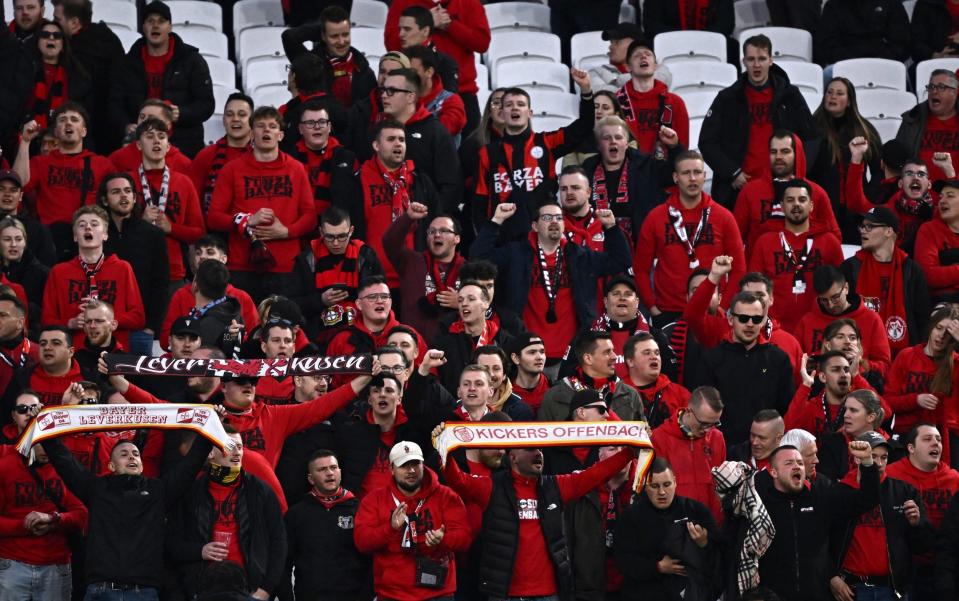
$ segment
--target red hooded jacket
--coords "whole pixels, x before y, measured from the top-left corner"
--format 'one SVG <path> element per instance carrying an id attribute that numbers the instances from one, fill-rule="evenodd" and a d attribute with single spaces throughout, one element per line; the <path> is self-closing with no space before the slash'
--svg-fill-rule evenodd
<path id="1" fill-rule="evenodd" d="M 891 350 L 882 320 L 876 312 L 866 307 L 859 297 L 850 293 L 848 299 L 852 306 L 842 315 L 831 315 L 823 312 L 819 302 L 814 302 L 808 311 L 799 322 L 794 333 L 805 353 L 818 354 L 822 346 L 824 329 L 839 317 L 853 319 L 859 327 L 861 336 L 860 344 L 863 351 L 863 358 L 868 360 L 869 371 L 878 371 L 884 378 L 890 367 L 891 361 Z"/>
<path id="2" fill-rule="evenodd" d="M 48 155 L 39 155 L 30 159 L 30 179 L 24 186 L 24 192 L 27 198 L 32 200 L 32 204 L 39 219 L 45 226 L 55 223 L 71 223 L 73 214 L 80 206 L 94 203 L 100 182 L 104 176 L 116 170 L 109 160 L 88 150 L 84 150 L 77 154 L 65 155 L 58 150 L 54 150 Z M 81 189 L 87 190 L 85 196 L 80 198 Z"/>
<path id="3" fill-rule="evenodd" d="M 666 421 L 652 432 L 651 440 L 654 446 L 655 454 L 668 460 L 672 466 L 676 479 L 676 490 L 677 494 L 699 501 L 708 507 L 719 524 L 722 520 L 722 513 L 720 503 L 711 474 L 711 468 L 720 466 L 726 459 L 726 446 L 722 432 L 715 428 L 709 430 L 702 438 L 690 438 L 679 428 L 680 412 L 677 416 Z"/>
<path id="4" fill-rule="evenodd" d="M 941 460 L 934 471 L 926 472 L 917 468 L 910 462 L 908 456 L 888 465 L 885 472 L 887 476 L 903 481 L 913 486 L 920 493 L 926 512 L 926 516 L 937 531 L 952 499 L 959 490 L 959 472 L 951 468 Z"/>
<path id="5" fill-rule="evenodd" d="M 666 84 L 658 80 L 654 80 L 653 88 L 647 92 L 638 92 L 629 80 L 615 94 L 626 121 L 642 153 L 653 154 L 659 139 L 659 129 L 664 120 L 671 118 L 670 128 L 677 132 L 680 146 L 689 147 L 689 120 L 687 108 L 681 97 L 668 91 Z"/>
<path id="6" fill-rule="evenodd" d="M 117 170 L 135 173 L 142 161 L 142 152 L 137 147 L 136 141 L 127 144 L 110 154 L 108 158 Z M 189 177 L 192 173 L 192 160 L 182 153 L 176 146 L 170 145 L 169 150 L 165 158 L 167 164 L 171 170 Z"/>
<path id="7" fill-rule="evenodd" d="M 896 416 L 893 433 L 904 434 L 920 421 L 936 424 L 942 433 L 944 444 L 948 450 L 946 431 L 946 409 L 954 406 L 959 402 L 954 380 L 953 393 L 947 397 L 941 394 L 937 395 L 941 401 L 935 410 L 931 411 L 920 407 L 917 403 L 918 394 L 931 393 L 931 387 L 937 368 L 936 363 L 925 352 L 925 343 L 903 349 L 894 360 L 888 375 L 884 392 Z M 959 355 L 953 354 L 954 367 Z M 944 461 L 949 463 L 949 457 L 946 453 Z"/>
<path id="8" fill-rule="evenodd" d="M 922 269 L 926 277 L 931 297 L 943 296 L 959 292 L 959 261 L 954 257 L 959 257 L 959 233 L 953 232 L 945 222 L 937 215 L 919 227 L 914 248 L 913 257 Z"/>

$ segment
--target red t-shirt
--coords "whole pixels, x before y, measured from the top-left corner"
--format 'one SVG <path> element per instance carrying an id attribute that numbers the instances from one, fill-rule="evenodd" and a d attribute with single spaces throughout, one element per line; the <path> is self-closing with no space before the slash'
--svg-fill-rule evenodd
<path id="1" fill-rule="evenodd" d="M 71 223 L 73 214 L 80 206 L 94 203 L 101 180 L 105 175 L 116 170 L 108 159 L 86 150 L 76 154 L 63 154 L 56 149 L 47 155 L 38 155 L 30 159 L 30 179 L 24 187 L 24 192 L 34 205 L 37 216 L 44 225 L 56 223 Z M 79 197 L 86 178 L 86 193 L 84 197 Z M 89 171 L 84 170 L 89 164 Z"/>
<path id="2" fill-rule="evenodd" d="M 953 164 L 957 164 L 959 157 L 959 115 L 943 120 L 930 115 L 927 121 L 920 143 L 919 158 L 923 160 L 927 166 L 930 180 L 945 179 L 945 174 L 933 162 L 932 157 L 935 152 L 949 152 L 952 157 Z"/>
<path id="3" fill-rule="evenodd" d="M 771 111 L 773 95 L 773 89 L 770 84 L 761 89 L 756 89 L 751 85 L 745 85 L 745 92 L 750 118 L 749 143 L 742 167 L 743 172 L 754 178 L 764 176 L 769 169 L 769 139 L 773 132 L 773 125 L 771 117 Z"/>
<path id="4" fill-rule="evenodd" d="M 882 577 L 890 575 L 886 534 L 880 508 L 878 505 L 856 519 L 854 532 L 842 564 L 842 569 L 859 576 L 873 576 Z M 842 483 L 858 489 L 859 485 L 856 479 L 856 471 L 852 470 Z"/>
<path id="5" fill-rule="evenodd" d="M 551 323 L 546 320 L 548 304 L 546 292 L 540 280 L 538 258 L 534 251 L 533 281 L 529 292 L 529 298 L 523 313 L 523 320 L 529 331 L 541 332 L 545 348 L 547 358 L 553 359 L 562 358 L 578 327 L 575 306 L 566 263 L 564 267 L 555 303 L 556 322 Z M 553 274 L 556 264 L 556 252 L 545 257 L 548 270 Z"/>
<path id="6" fill-rule="evenodd" d="M 152 56 L 148 51 L 146 45 L 142 46 L 141 52 L 147 84 L 147 98 L 163 99 L 163 80 L 166 69 L 173 55 L 175 39 L 172 35 L 169 39 L 169 45 L 166 53 L 159 56 Z"/>
<path id="7" fill-rule="evenodd" d="M 239 491 L 238 481 L 230 485 L 223 485 L 210 480 L 209 485 L 209 491 L 212 497 L 214 506 L 214 520 L 212 538 L 212 542 L 224 542 L 223 538 L 229 537 L 227 560 L 234 562 L 243 567 L 245 562 L 240 546 L 238 526 L 236 522 L 236 508 Z"/>
<path id="8" fill-rule="evenodd" d="M 190 178 L 186 175 L 175 171 L 171 166 L 165 213 L 170 222 L 171 230 L 166 236 L 168 257 L 170 265 L 170 280 L 175 281 L 183 280 L 186 274 L 186 269 L 183 258 L 183 244 L 192 244 L 205 234 L 206 230 L 196 191 Z M 150 191 L 151 204 L 156 204 L 159 200 L 164 170 L 146 170 L 145 174 Z M 143 188 L 138 169 L 130 173 L 136 183 L 136 188 L 140 205 L 144 204 Z"/>

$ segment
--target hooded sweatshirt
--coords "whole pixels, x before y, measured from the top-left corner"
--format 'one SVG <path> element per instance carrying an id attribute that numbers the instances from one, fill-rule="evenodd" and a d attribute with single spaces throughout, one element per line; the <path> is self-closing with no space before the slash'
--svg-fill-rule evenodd
<path id="1" fill-rule="evenodd" d="M 120 171 L 135 172 L 142 161 L 142 152 L 137 146 L 136 140 L 127 144 L 110 154 L 108 158 L 115 168 Z M 192 176 L 192 161 L 175 146 L 170 144 L 169 150 L 165 158 L 167 165 L 175 172 L 188 176 Z"/>
<path id="2" fill-rule="evenodd" d="M 660 126 L 665 125 L 676 131 L 679 139 L 679 144 L 689 148 L 689 117 L 684 101 L 677 95 L 669 92 L 665 83 L 655 79 L 652 89 L 646 92 L 636 91 L 631 79 L 615 93 L 626 121 L 640 151 L 646 154 L 653 154 L 657 147 Z"/>
<path id="3" fill-rule="evenodd" d="M 887 476 L 903 481 L 911 485 L 920 493 L 927 516 L 934 529 L 938 530 L 952 499 L 959 490 L 959 472 L 949 467 L 944 461 L 940 461 L 932 472 L 927 472 L 919 469 L 910 462 L 908 456 L 888 465 L 885 472 Z M 943 457 L 949 458 L 944 452 Z"/>
<path id="4" fill-rule="evenodd" d="M 36 215 L 45 226 L 55 223 L 71 223 L 73 214 L 80 206 L 94 203 L 102 177 L 116 170 L 109 160 L 88 150 L 69 155 L 63 154 L 57 149 L 46 155 L 39 155 L 30 159 L 30 179 L 24 186 L 24 193 L 29 198 L 33 198 Z M 85 190 L 85 196 L 80 198 L 81 190 Z"/>
<path id="5" fill-rule="evenodd" d="M 959 234 L 951 230 L 941 217 L 937 216 L 919 226 L 913 255 L 926 277 L 931 298 L 959 293 Z"/>
<path id="6" fill-rule="evenodd" d="M 860 343 L 863 350 L 863 356 L 869 363 L 869 371 L 876 371 L 884 377 L 888 371 L 891 363 L 891 353 L 887 336 L 882 320 L 876 312 L 866 307 L 858 296 L 850 292 L 847 297 L 850 307 L 840 315 L 827 314 L 823 311 L 819 302 L 813 302 L 809 310 L 800 320 L 794 333 L 806 353 L 815 354 L 821 351 L 824 329 L 836 319 L 845 318 L 853 319 L 858 325 L 861 335 Z"/>
<path id="7" fill-rule="evenodd" d="M 726 459 L 726 445 L 722 432 L 716 428 L 709 429 L 703 437 L 691 438 L 680 428 L 681 410 L 676 415 L 652 431 L 651 439 L 656 455 L 665 458 L 671 463 L 676 479 L 676 494 L 701 502 L 709 508 L 717 522 L 721 522 L 722 516 L 719 497 L 716 493 L 710 469 L 720 466 Z"/>
<path id="8" fill-rule="evenodd" d="M 932 394 L 931 389 L 937 366 L 933 359 L 925 353 L 925 344 L 920 344 L 905 349 L 898 354 L 889 371 L 884 393 L 896 415 L 893 433 L 904 434 L 919 422 L 927 422 L 937 425 L 945 436 L 946 417 L 945 411 L 956 402 L 955 391 L 947 397 L 941 393 L 936 395 L 941 401 L 935 410 L 930 411 L 919 406 L 917 402 L 918 395 L 925 393 Z M 953 352 L 953 364 L 959 357 Z M 949 462 L 949 457 L 946 453 L 945 462 Z"/>

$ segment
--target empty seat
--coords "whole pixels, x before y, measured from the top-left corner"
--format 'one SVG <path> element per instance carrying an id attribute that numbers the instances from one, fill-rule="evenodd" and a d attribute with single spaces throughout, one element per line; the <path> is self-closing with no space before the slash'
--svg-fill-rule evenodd
<path id="1" fill-rule="evenodd" d="M 842 244 L 841 247 L 843 254 L 845 260 L 855 255 L 861 248 L 859 245 L 849 244 Z"/>
<path id="2" fill-rule="evenodd" d="M 384 40 L 384 29 L 366 28 L 351 29 L 351 45 L 361 51 L 370 63 L 375 73 L 380 56 L 381 58 L 386 52 Z"/>
<path id="3" fill-rule="evenodd" d="M 824 90 L 823 85 L 823 69 L 818 65 L 814 63 L 791 61 L 785 61 L 776 64 L 788 75 L 790 82 L 803 92 L 809 92 L 822 96 Z"/>
<path id="4" fill-rule="evenodd" d="M 224 136 L 226 132 L 223 123 L 223 115 L 215 112 L 208 120 L 203 123 L 204 139 L 205 144 L 209 145 L 214 143 Z"/>
<path id="5" fill-rule="evenodd" d="M 833 65 L 833 76 L 848 78 L 856 87 L 858 92 L 871 89 L 886 89 L 906 91 L 906 68 L 903 63 L 887 59 L 871 58 L 858 58 L 839 61 Z"/>
<path id="6" fill-rule="evenodd" d="M 702 118 L 691 118 L 689 120 L 689 147 L 691 150 L 695 150 L 699 148 L 698 144 L 701 130 L 704 119 Z"/>
<path id="7" fill-rule="evenodd" d="M 704 118 L 716 97 L 717 93 L 715 90 L 685 92 L 681 97 L 686 107 L 689 119 Z"/>
<path id="8" fill-rule="evenodd" d="M 903 0 L 903 6 L 907 14 L 907 17 L 911 20 L 915 7 L 917 3 L 917 0 Z"/>
<path id="9" fill-rule="evenodd" d="M 493 35 L 491 41 L 485 62 L 494 75 L 496 71 L 499 61 L 513 62 L 531 58 L 558 62 L 560 55 L 560 41 L 557 35 L 538 32 L 504 32 Z"/>
<path id="10" fill-rule="evenodd" d="M 351 27 L 358 27 L 375 28 L 384 29 L 388 10 L 387 4 L 379 0 L 353 0 L 350 15 Z"/>
<path id="11" fill-rule="evenodd" d="M 477 86 L 481 89 L 490 89 L 490 82 L 489 71 L 487 67 L 481 63 L 477 63 L 476 66 L 476 80 Z"/>
<path id="12" fill-rule="evenodd" d="M 810 62 L 813 56 L 813 42 L 811 33 L 802 29 L 786 27 L 759 27 L 744 30 L 739 33 L 738 38 L 740 47 L 744 40 L 754 35 L 763 34 L 770 38 L 772 45 L 772 51 L 773 59 L 777 62 L 797 61 Z"/>
<path id="13" fill-rule="evenodd" d="M 896 138 L 895 137 L 901 124 L 901 119 L 867 119 L 874 126 L 878 133 L 882 142 L 884 143 Z"/>
<path id="14" fill-rule="evenodd" d="M 236 55 L 241 67 L 241 74 L 245 74 L 247 68 L 251 60 L 257 60 L 265 58 L 274 58 L 285 56 L 282 45 L 281 35 L 285 28 L 279 27 L 261 27 L 257 28 L 248 28 L 241 32 L 236 45 Z"/>
<path id="15" fill-rule="evenodd" d="M 857 102 L 860 114 L 868 119 L 886 119 L 890 118 L 901 119 L 901 114 L 916 106 L 916 97 L 912 93 L 892 90 L 866 90 L 857 93 Z"/>
<path id="16" fill-rule="evenodd" d="M 806 89 L 800 89 L 800 92 L 807 104 L 811 113 L 816 111 L 822 103 L 823 95 Z"/>
<path id="17" fill-rule="evenodd" d="M 93 11 L 92 18 L 94 22 L 103 21 L 113 29 L 121 28 L 135 32 L 139 32 L 139 25 L 136 5 L 128 0 L 97 0 L 93 4 Z"/>
<path id="18" fill-rule="evenodd" d="M 176 32 L 184 42 L 193 46 L 197 47 L 201 54 L 207 57 L 213 57 L 226 59 L 228 56 L 228 41 L 225 34 L 205 28 L 185 28 Z"/>
<path id="19" fill-rule="evenodd" d="M 252 96 L 258 88 L 266 86 L 277 85 L 287 86 L 288 74 L 286 70 L 288 63 L 285 57 L 280 58 L 259 60 L 249 64 L 244 75 L 244 89 L 247 94 Z"/>
<path id="20" fill-rule="evenodd" d="M 672 76 L 671 91 L 681 96 L 685 93 L 712 90 L 717 92 L 729 86 L 736 81 L 738 74 L 736 68 L 727 63 L 718 63 L 714 61 L 684 61 L 671 64 L 670 69 Z"/>
<path id="21" fill-rule="evenodd" d="M 487 100 L 492 93 L 489 89 L 485 89 L 480 85 L 477 95 L 477 99 L 481 114 L 485 110 Z"/>
<path id="22" fill-rule="evenodd" d="M 233 30 L 235 39 L 245 29 L 260 27 L 275 27 L 284 25 L 284 21 L 281 3 L 275 0 L 240 0 L 233 6 Z"/>
<path id="23" fill-rule="evenodd" d="M 521 2 L 502 2 L 493 4 L 488 4 L 484 7 L 491 32 L 506 31 L 532 31 L 551 32 L 549 7 L 541 3 Z"/>
<path id="24" fill-rule="evenodd" d="M 538 90 L 534 89 L 529 91 L 532 112 L 535 117 L 561 117 L 574 120 L 579 114 L 579 95 L 549 90 Z"/>
<path id="25" fill-rule="evenodd" d="M 959 68 L 959 57 L 955 58 L 941 58 L 925 60 L 916 65 L 916 88 L 920 102 L 926 99 L 927 95 L 925 87 L 929 82 L 932 71 L 939 69 L 945 69 L 955 73 Z"/>
<path id="26" fill-rule="evenodd" d="M 278 85 L 266 86 L 258 88 L 255 94 L 252 95 L 256 107 L 269 106 L 279 107 L 283 105 L 291 99 L 291 95 L 285 86 Z"/>
<path id="27" fill-rule="evenodd" d="M 609 62 L 608 55 L 609 42 L 602 40 L 602 31 L 595 31 L 575 34 L 571 39 L 571 58 L 572 66 L 586 70 Z"/>
<path id="28" fill-rule="evenodd" d="M 501 63 L 493 79 L 493 87 L 520 87 L 528 89 L 551 89 L 563 92 L 569 92 L 570 86 L 570 76 L 569 69 L 563 64 L 548 61 L 536 60 L 528 60 L 520 62 Z"/>
<path id="29" fill-rule="evenodd" d="M 734 2 L 735 23 L 734 30 L 734 35 L 741 31 L 752 28 L 761 27 L 768 27 L 771 23 L 771 19 L 768 8 L 766 4 L 766 0 L 738 0 Z"/>
<path id="30" fill-rule="evenodd" d="M 210 71 L 212 83 L 215 85 L 227 86 L 233 88 L 236 84 L 236 68 L 234 63 L 228 59 L 212 57 L 206 57 L 206 61 Z"/>
<path id="31" fill-rule="evenodd" d="M 122 28 L 116 28 L 111 31 L 116 34 L 124 48 L 125 51 L 129 51 L 134 43 L 142 37 L 139 33 Z"/>
<path id="32" fill-rule="evenodd" d="M 535 116 L 532 120 L 532 124 L 534 132 L 545 132 L 554 131 L 567 126 L 574 120 L 569 117 Z"/>
<path id="33" fill-rule="evenodd" d="M 227 86 L 213 85 L 213 92 L 215 104 L 215 112 L 222 114 L 227 100 L 230 95 L 239 91 L 234 86 Z"/>
<path id="34" fill-rule="evenodd" d="M 178 33 L 184 27 L 203 27 L 222 32 L 223 26 L 223 15 L 221 6 L 217 3 L 197 0 L 168 0 L 167 4 L 171 11 L 173 27 Z"/>
<path id="35" fill-rule="evenodd" d="M 714 60 L 725 63 L 727 59 L 727 45 L 725 36 L 719 33 L 699 31 L 676 31 L 657 34 L 653 41 L 657 62 L 671 64 L 677 61 L 700 60 Z"/>

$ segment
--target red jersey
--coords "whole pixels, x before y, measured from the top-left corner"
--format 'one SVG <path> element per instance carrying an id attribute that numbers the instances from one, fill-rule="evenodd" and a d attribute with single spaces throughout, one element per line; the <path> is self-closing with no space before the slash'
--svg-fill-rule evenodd
<path id="1" fill-rule="evenodd" d="M 775 301 L 769 308 L 769 315 L 778 320 L 787 331 L 793 331 L 799 320 L 816 300 L 816 293 L 813 287 L 813 272 L 822 265 L 839 266 L 843 261 L 843 254 L 840 242 L 833 234 L 810 229 L 807 233 L 796 234 L 785 231 L 764 233 L 756 242 L 748 265 L 748 272 L 758 271 L 771 278 L 775 292 Z"/>
<path id="2" fill-rule="evenodd" d="M 30 177 L 24 188 L 24 192 L 28 199 L 32 199 L 38 219 L 45 225 L 56 223 L 71 223 L 74 212 L 81 206 L 94 203 L 101 180 L 106 175 L 116 170 L 109 160 L 88 150 L 84 150 L 75 154 L 65 155 L 58 150 L 54 150 L 47 155 L 38 155 L 30 159 Z M 81 190 L 85 190 L 85 196 L 81 199 Z"/>
<path id="3" fill-rule="evenodd" d="M 728 279 L 735 283 L 744 275 L 746 263 L 739 231 L 732 214 L 704 193 L 702 201 L 693 209 L 683 208 L 675 192 L 662 204 L 654 208 L 643 222 L 634 256 L 634 272 L 638 274 L 653 273 L 652 285 L 648 277 L 639 277 L 636 282 L 641 300 L 646 307 L 657 306 L 662 312 L 679 312 L 685 307 L 687 280 L 695 267 L 708 268 L 715 256 L 728 255 L 733 256 L 733 270 Z M 653 259 L 659 259 L 654 272 Z M 694 261 L 689 256 L 691 244 Z"/>
<path id="4" fill-rule="evenodd" d="M 170 330 L 174 321 L 180 317 L 186 317 L 196 304 L 192 289 L 192 284 L 187 283 L 172 295 L 161 330 L 159 340 L 164 349 L 169 348 Z M 231 284 L 227 284 L 226 295 L 236 298 L 240 304 L 241 314 L 246 331 L 251 332 L 259 323 L 259 315 L 256 307 L 248 293 L 235 287 Z"/>
<path id="5" fill-rule="evenodd" d="M 669 92 L 665 83 L 655 79 L 652 89 L 646 92 L 637 91 L 630 80 L 615 93 L 624 117 L 639 148 L 645 154 L 654 154 L 659 140 L 660 126 L 665 125 L 676 131 L 679 138 L 679 144 L 685 147 L 689 147 L 689 117 L 684 101 L 677 95 Z"/>
<path id="6" fill-rule="evenodd" d="M 769 140 L 774 130 L 771 111 L 774 91 L 770 82 L 762 88 L 758 89 L 749 84 L 744 86 L 748 112 L 750 117 L 749 138 L 746 155 L 741 168 L 743 172 L 753 178 L 765 177 L 770 173 L 769 156 Z"/>
<path id="7" fill-rule="evenodd" d="M 953 294 L 959 291 L 959 233 L 953 232 L 942 219 L 937 216 L 920 226 L 917 234 L 913 257 L 922 269 L 926 277 L 930 293 L 933 297 Z"/>
<path id="8" fill-rule="evenodd" d="M 576 309 L 571 286 L 568 262 L 564 259 L 559 281 L 551 283 L 557 287 L 554 310 L 557 319 L 551 323 L 548 318 L 549 303 L 542 275 L 535 243 L 531 242 L 534 246 L 532 276 L 532 281 L 529 291 L 529 296 L 522 315 L 523 322 L 529 331 L 541 332 L 547 358 L 552 359 L 563 358 L 570 342 L 577 332 L 579 325 L 576 318 Z M 547 270 L 551 276 L 556 273 L 557 252 L 550 254 L 544 253 Z M 567 241 L 563 239 L 559 248 L 564 249 Z M 534 239 L 535 234 L 530 233 L 530 238 Z"/>
<path id="9" fill-rule="evenodd" d="M 142 162 L 142 152 L 137 147 L 135 140 L 123 146 L 109 155 L 109 160 L 117 170 L 134 173 Z M 166 164 L 174 171 L 189 177 L 192 173 L 192 161 L 175 146 L 170 144 L 169 150 L 165 158 Z"/>
<path id="10" fill-rule="evenodd" d="M 240 534 L 237 519 L 237 513 L 239 489 L 239 480 L 227 485 L 220 484 L 211 480 L 208 485 L 208 490 L 213 502 L 212 542 L 226 543 L 227 555 L 226 559 L 244 567 L 245 561 L 240 544 Z"/>
<path id="11" fill-rule="evenodd" d="M 130 264 L 114 255 L 106 255 L 96 273 L 88 277 L 77 258 L 62 262 L 54 266 L 47 279 L 43 297 L 42 324 L 66 325 L 69 320 L 79 315 L 79 306 L 82 300 L 93 292 L 101 300 L 113 306 L 118 328 L 114 333 L 115 338 L 123 346 L 129 349 L 129 332 L 141 329 L 145 326 L 145 314 L 139 288 Z M 78 350 L 84 346 L 84 337 L 75 336 L 75 346 Z"/>
<path id="12" fill-rule="evenodd" d="M 734 214 L 747 248 L 747 253 L 751 258 L 755 254 L 753 249 L 759 237 L 768 232 L 780 232 L 784 230 L 784 217 L 781 205 L 776 199 L 772 180 L 768 178 L 749 181 L 740 191 L 736 199 Z M 818 184 L 806 179 L 813 189 L 812 200 L 813 208 L 809 215 L 810 229 L 833 234 L 837 240 L 841 240 L 841 235 L 828 194 Z"/>
<path id="13" fill-rule="evenodd" d="M 654 383 L 644 386 L 637 385 L 627 377 L 623 377 L 623 382 L 633 387 L 640 395 L 642 399 L 646 420 L 653 429 L 664 422 L 675 418 L 679 410 L 686 407 L 691 396 L 690 391 L 683 386 L 673 382 L 664 374 L 660 374 Z"/>
<path id="14" fill-rule="evenodd" d="M 387 231 L 400 214 L 405 213 L 410 203 L 426 200 L 412 197 L 414 179 L 419 176 L 414 169 L 412 161 L 408 161 L 400 168 L 391 172 L 399 181 L 405 181 L 405 199 L 403 193 L 394 193 L 380 168 L 381 163 L 376 156 L 364 162 L 360 170 L 360 182 L 363 192 L 363 210 L 366 227 L 366 242 L 376 253 L 383 267 L 388 286 L 392 289 L 400 288 L 399 276 L 384 248 L 383 239 Z M 414 235 L 415 225 L 411 227 L 405 238 L 405 247 L 412 250 L 414 246 Z"/>
<path id="15" fill-rule="evenodd" d="M 205 234 L 206 230 L 197 195 L 192 182 L 188 176 L 176 171 L 171 167 L 165 213 L 171 223 L 171 230 L 166 236 L 171 281 L 183 280 L 186 274 L 183 245 L 192 244 Z M 156 205 L 160 200 L 160 195 L 164 170 L 145 170 L 152 204 Z M 145 201 L 142 183 L 136 167 L 130 174 L 136 183 L 136 189 L 141 207 Z"/>
<path id="16" fill-rule="evenodd" d="M 886 577 L 890 575 L 889 552 L 886 536 L 886 529 L 884 524 L 880 506 L 878 504 L 855 519 L 855 528 L 844 557 L 842 565 L 842 569 L 855 575 L 860 576 Z M 859 489 L 858 470 L 852 469 L 840 482 L 855 489 Z M 883 474 L 882 481 L 884 482 L 887 476 Z"/>
<path id="17" fill-rule="evenodd" d="M 288 237 L 284 239 L 266 240 L 266 244 L 277 264 L 270 270 L 275 273 L 289 273 L 300 250 L 300 238 L 312 234 L 318 225 L 308 176 L 302 164 L 281 151 L 277 159 L 263 162 L 256 160 L 254 153 L 248 153 L 226 164 L 220 171 L 207 216 L 207 223 L 210 230 L 228 232 L 228 266 L 230 270 L 249 271 L 253 269 L 250 264 L 251 242 L 246 233 L 246 219 L 262 208 L 271 208 L 276 218 L 288 229 Z"/>

